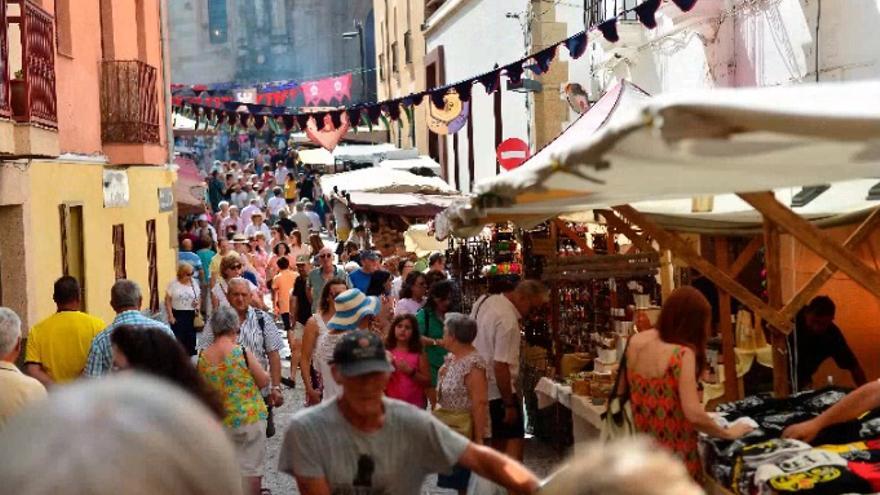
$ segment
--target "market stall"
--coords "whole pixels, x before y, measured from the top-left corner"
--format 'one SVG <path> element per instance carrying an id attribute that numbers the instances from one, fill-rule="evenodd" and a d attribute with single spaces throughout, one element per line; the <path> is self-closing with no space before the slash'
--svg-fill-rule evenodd
<path id="1" fill-rule="evenodd" d="M 558 216 L 581 215 L 587 211 L 614 236 L 633 244 L 627 254 L 656 256 L 662 295 L 697 274 L 717 291 L 717 332 L 720 342 L 715 381 L 706 384 L 710 394 L 718 395 L 729 422 L 752 413 L 760 431 L 740 442 L 710 445 L 725 455 L 705 455 L 706 470 L 724 488 L 740 493 L 800 491 L 804 493 L 871 493 L 870 466 L 854 466 L 851 459 L 828 466 L 807 466 L 799 454 L 817 452 L 809 446 L 792 449 L 777 439 L 785 424 L 814 416 L 830 404 L 805 394 L 790 396 L 786 335 L 793 330 L 794 315 L 840 270 L 871 304 L 860 308 L 873 308 L 880 295 L 880 273 L 856 247 L 868 242 L 880 221 L 876 175 L 880 165 L 880 83 L 860 83 L 713 91 L 651 98 L 626 114 L 614 115 L 592 135 L 579 135 L 546 153 L 540 152 L 520 168 L 476 185 L 474 196 L 451 207 L 436 218 L 437 234 L 471 235 L 488 223 L 512 221 L 527 229 Z M 743 397 L 741 379 L 756 368 L 772 368 L 774 400 L 759 396 L 767 411 L 743 413 L 729 402 Z M 794 241 L 820 259 L 802 285 L 788 282 L 798 260 L 783 260 L 783 244 L 790 247 Z M 857 440 L 868 447 L 850 445 L 843 450 L 869 451 L 880 430 L 859 423 L 847 434 L 826 441 L 834 446 Z M 747 473 L 769 457 L 780 463 L 761 479 Z M 687 200 L 691 211 L 663 212 L 656 202 Z M 822 203 L 847 194 L 822 195 L 830 191 L 863 191 L 832 208 Z M 745 276 L 757 264 L 762 279 L 757 286 Z M 845 225 L 848 231 L 833 235 L 821 227 Z M 578 376 L 570 377 L 572 397 L 591 394 L 577 394 Z M 538 393 L 553 397 L 552 387 L 542 381 Z M 559 271 L 566 263 L 557 253 L 551 253 Z M 722 208 L 733 198 L 740 212 Z M 828 185 L 821 192 L 809 191 L 811 184 Z M 575 408 L 572 399 L 556 390 L 555 394 Z M 834 478 L 848 481 L 838 486 L 828 482 Z M 724 215 L 713 213 L 715 199 Z M 562 318 L 560 307 L 550 318 Z M 810 492 L 817 485 L 829 488 Z M 752 395 L 744 405 L 757 401 Z"/>

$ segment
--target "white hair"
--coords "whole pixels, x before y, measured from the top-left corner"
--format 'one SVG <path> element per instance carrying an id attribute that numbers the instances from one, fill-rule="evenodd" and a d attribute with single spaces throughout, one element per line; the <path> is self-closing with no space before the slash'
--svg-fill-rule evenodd
<path id="1" fill-rule="evenodd" d="M 21 320 L 15 312 L 8 308 L 4 307 L 0 307 L 0 356 L 4 356 L 12 351 L 18 343 L 21 336 Z"/>
<path id="2" fill-rule="evenodd" d="M 237 332 L 240 326 L 240 322 L 238 314 L 231 306 L 222 305 L 211 315 L 210 322 L 210 326 L 211 330 L 215 336 L 219 336 Z"/>
<path id="3" fill-rule="evenodd" d="M 242 285 L 246 287 L 249 292 L 250 290 L 250 284 L 248 280 L 242 277 L 234 277 L 227 282 L 227 288 L 228 286 L 227 292 L 231 290 L 233 285 Z"/>
<path id="4" fill-rule="evenodd" d="M 550 477 L 541 492 L 550 495 L 562 494 L 573 495 L 701 495 L 705 492 L 694 482 L 682 462 L 644 437 L 604 443 L 596 442 L 586 445 L 578 455 Z"/>
<path id="5" fill-rule="evenodd" d="M 23 413 L 12 418 L 0 432 L 0 445 L 27 447 L 0 449 L 0 474 L 4 492 L 34 495 L 151 495 L 155 494 L 188 495 L 241 494 L 241 481 L 234 450 L 222 426 L 202 404 L 185 391 L 165 382 L 143 375 L 125 374 L 92 381 L 83 381 L 58 389 L 47 400 L 28 406 Z"/>

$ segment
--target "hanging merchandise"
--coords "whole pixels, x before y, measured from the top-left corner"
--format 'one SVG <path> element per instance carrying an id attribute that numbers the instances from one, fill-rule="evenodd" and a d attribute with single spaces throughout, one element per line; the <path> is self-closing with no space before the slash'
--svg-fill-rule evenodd
<path id="1" fill-rule="evenodd" d="M 340 126 L 336 127 L 334 124 L 334 118 L 330 113 L 318 114 L 309 119 L 305 131 L 308 138 L 314 143 L 319 145 L 328 151 L 332 152 L 339 142 L 349 129 L 350 125 L 347 112 L 334 112 L 339 114 Z M 323 124 L 320 130 L 317 125 L 318 118 Z"/>
<path id="2" fill-rule="evenodd" d="M 429 129 L 436 134 L 443 135 L 455 134 L 464 127 L 467 122 L 469 111 L 469 103 L 462 101 L 456 91 L 452 90 L 442 96 L 442 106 L 438 107 L 436 99 L 432 94 L 432 101 L 429 106 L 428 125 Z"/>

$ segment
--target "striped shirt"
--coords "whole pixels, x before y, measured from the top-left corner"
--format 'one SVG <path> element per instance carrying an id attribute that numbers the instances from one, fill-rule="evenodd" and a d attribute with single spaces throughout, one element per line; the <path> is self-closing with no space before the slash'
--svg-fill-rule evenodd
<path id="1" fill-rule="evenodd" d="M 253 353 L 265 370 L 269 371 L 269 362 L 268 353 L 277 352 L 284 348 L 284 336 L 276 325 L 272 315 L 249 306 L 247 316 L 241 325 L 239 334 L 238 343 Z M 205 328 L 196 347 L 197 351 L 203 350 L 211 345 L 215 339 L 209 322 Z M 264 321 L 262 330 L 259 321 L 260 317 Z"/>
<path id="2" fill-rule="evenodd" d="M 98 377 L 108 374 L 112 369 L 111 333 L 116 328 L 123 325 L 158 328 L 164 331 L 173 337 L 173 332 L 165 323 L 152 319 L 135 310 L 129 310 L 118 314 L 111 324 L 96 336 L 92 344 L 87 362 L 83 374 L 88 377 Z"/>

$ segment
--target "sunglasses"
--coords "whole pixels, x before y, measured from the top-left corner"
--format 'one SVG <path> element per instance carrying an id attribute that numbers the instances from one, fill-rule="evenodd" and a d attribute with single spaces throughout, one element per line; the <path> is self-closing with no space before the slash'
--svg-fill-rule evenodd
<path id="1" fill-rule="evenodd" d="M 242 265 L 241 264 L 237 264 L 232 266 L 231 265 L 231 269 L 241 269 L 242 267 Z"/>
<path id="2" fill-rule="evenodd" d="M 333 256 L 330 254 L 321 254 L 317 257 L 324 259 L 322 258 L 329 258 Z"/>

